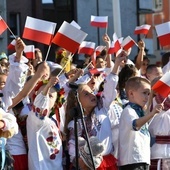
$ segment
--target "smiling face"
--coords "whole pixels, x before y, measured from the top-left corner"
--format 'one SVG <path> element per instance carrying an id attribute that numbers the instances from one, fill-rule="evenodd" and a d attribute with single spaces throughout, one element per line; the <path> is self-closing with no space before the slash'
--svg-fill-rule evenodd
<path id="1" fill-rule="evenodd" d="M 82 106 L 85 110 L 86 112 L 86 114 L 91 113 L 91 112 L 95 107 L 97 104 L 97 99 L 95 95 L 94 95 L 92 90 L 91 89 L 88 85 L 81 85 L 78 90 L 79 98 Z"/>

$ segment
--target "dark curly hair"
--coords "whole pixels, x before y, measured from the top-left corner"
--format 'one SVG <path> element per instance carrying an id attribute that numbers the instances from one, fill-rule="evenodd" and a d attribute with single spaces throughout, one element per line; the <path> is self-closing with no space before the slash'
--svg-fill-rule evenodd
<path id="1" fill-rule="evenodd" d="M 119 73 L 118 77 L 119 75 L 118 88 L 120 90 L 121 90 L 125 88 L 125 85 L 128 79 L 136 75 L 137 70 L 135 66 L 131 64 L 126 64 Z"/>

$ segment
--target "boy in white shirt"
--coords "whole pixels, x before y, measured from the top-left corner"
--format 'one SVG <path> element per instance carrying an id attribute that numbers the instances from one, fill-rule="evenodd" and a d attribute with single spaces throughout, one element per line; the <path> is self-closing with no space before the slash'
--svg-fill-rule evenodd
<path id="1" fill-rule="evenodd" d="M 127 82 L 125 88 L 126 92 L 129 102 L 124 109 L 122 113 L 120 118 L 119 131 L 120 131 L 119 138 L 119 162 L 120 170 L 135 170 L 139 169 L 144 170 L 149 170 L 150 158 L 150 135 L 149 135 L 147 122 L 157 113 L 162 109 L 162 105 L 160 104 L 156 105 L 152 112 L 148 114 L 144 114 L 143 108 L 147 102 L 148 101 L 151 88 L 150 83 L 147 79 L 140 77 L 131 77 Z"/>

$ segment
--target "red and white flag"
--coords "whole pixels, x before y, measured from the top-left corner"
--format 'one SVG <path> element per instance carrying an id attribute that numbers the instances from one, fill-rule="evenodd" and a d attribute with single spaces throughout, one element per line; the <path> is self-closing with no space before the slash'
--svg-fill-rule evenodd
<path id="1" fill-rule="evenodd" d="M 162 24 L 160 24 L 155 26 L 155 27 L 159 41 L 159 42 L 161 46 L 165 46 L 170 45 L 170 21 Z"/>
<path id="2" fill-rule="evenodd" d="M 12 40 L 10 44 L 8 45 L 7 49 L 13 51 L 15 50 L 16 40 L 14 40 L 16 39 Z"/>
<path id="3" fill-rule="evenodd" d="M 73 53 L 75 53 L 84 39 L 86 38 L 87 34 L 81 30 L 77 29 L 77 28 L 70 24 L 65 21 L 63 23 L 56 34 L 52 41 L 55 44 Z"/>
<path id="4" fill-rule="evenodd" d="M 114 41 L 112 41 L 110 48 L 108 50 L 108 54 L 112 54 L 115 53 L 115 47 L 114 49 L 115 45 L 114 47 Z"/>
<path id="5" fill-rule="evenodd" d="M 105 71 L 105 68 L 92 68 L 94 69 L 90 69 L 89 72 L 93 75 L 99 74 Z"/>
<path id="6" fill-rule="evenodd" d="M 116 54 L 121 48 L 121 44 L 120 46 L 119 40 L 115 32 L 113 35 L 114 49 Z"/>
<path id="7" fill-rule="evenodd" d="M 123 41 L 121 45 L 124 50 L 126 50 L 126 51 L 134 45 L 136 44 L 134 40 L 129 36 L 127 36 Z"/>
<path id="8" fill-rule="evenodd" d="M 73 20 L 70 24 L 74 26 L 78 29 L 82 29 L 81 28 L 78 24 L 79 23 L 77 23 Z"/>
<path id="9" fill-rule="evenodd" d="M 101 52 L 105 49 L 105 46 L 97 46 L 95 50 L 96 54 L 96 56 L 99 56 Z"/>
<path id="10" fill-rule="evenodd" d="M 25 54 L 28 59 L 35 59 L 35 50 L 34 45 L 27 45 L 26 47 L 25 45 L 24 52 Z"/>
<path id="11" fill-rule="evenodd" d="M 0 15 L 0 36 L 8 27 L 6 23 Z"/>
<path id="12" fill-rule="evenodd" d="M 146 25 L 137 26 L 135 29 L 134 34 L 145 34 L 146 35 L 148 33 L 151 26 L 152 25 L 150 25 L 144 24 Z"/>
<path id="13" fill-rule="evenodd" d="M 90 22 L 91 26 L 97 27 L 106 28 L 108 27 L 108 16 L 95 16 L 91 15 L 91 24 Z"/>
<path id="14" fill-rule="evenodd" d="M 118 39 L 120 44 L 122 44 L 124 37 L 122 37 Z"/>
<path id="15" fill-rule="evenodd" d="M 159 94 L 163 97 L 166 98 L 170 93 L 170 72 L 166 72 L 162 77 L 161 79 L 160 79 L 153 85 L 152 90 L 153 90 Z"/>
<path id="16" fill-rule="evenodd" d="M 92 42 L 83 41 L 80 45 L 79 47 L 78 54 L 83 54 L 92 55 L 95 49 L 95 44 L 96 43 Z"/>
<path id="17" fill-rule="evenodd" d="M 23 34 L 23 38 L 34 41 L 48 45 L 50 45 L 51 41 L 53 37 L 56 26 L 56 23 L 51 22 L 47 21 L 34 18 L 27 16 L 27 17 L 24 30 Z"/>

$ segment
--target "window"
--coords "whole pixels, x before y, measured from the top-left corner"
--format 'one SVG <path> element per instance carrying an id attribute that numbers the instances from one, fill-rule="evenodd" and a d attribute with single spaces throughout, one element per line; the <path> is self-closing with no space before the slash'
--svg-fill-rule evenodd
<path id="1" fill-rule="evenodd" d="M 9 26 L 11 30 L 15 36 L 19 36 L 20 34 L 20 14 L 18 13 L 10 13 L 10 20 L 9 24 L 11 24 Z M 10 37 L 13 38 L 14 38 L 12 34 Z"/>

